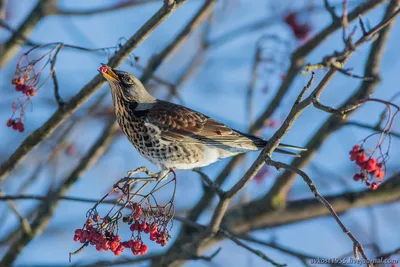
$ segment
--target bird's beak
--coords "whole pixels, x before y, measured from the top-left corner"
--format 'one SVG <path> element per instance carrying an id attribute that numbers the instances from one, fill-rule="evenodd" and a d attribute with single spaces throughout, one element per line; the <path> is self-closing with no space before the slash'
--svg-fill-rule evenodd
<path id="1" fill-rule="evenodd" d="M 118 76 L 117 77 L 116 73 L 112 70 L 113 69 L 105 64 L 102 64 L 102 65 L 98 71 L 102 74 L 104 78 L 111 82 L 120 82 L 120 80 Z"/>

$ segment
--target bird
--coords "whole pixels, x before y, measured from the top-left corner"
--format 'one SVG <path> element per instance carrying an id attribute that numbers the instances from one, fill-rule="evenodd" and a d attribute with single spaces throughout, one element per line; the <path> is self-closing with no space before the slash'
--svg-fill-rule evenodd
<path id="1" fill-rule="evenodd" d="M 158 99 L 150 94 L 140 80 L 130 73 L 112 68 L 103 63 L 98 70 L 107 81 L 110 88 L 117 121 L 120 127 L 128 139 L 142 156 L 158 167 L 160 171 L 157 176 L 157 180 L 162 180 L 173 170 L 187 170 L 196 169 L 207 166 L 217 161 L 243 153 L 262 150 L 268 142 L 262 138 L 233 129 L 219 121 L 187 107 Z M 305 148 L 289 145 L 282 144 L 274 151 L 295 156 L 299 155 L 281 148 L 302 151 L 306 150 Z"/>

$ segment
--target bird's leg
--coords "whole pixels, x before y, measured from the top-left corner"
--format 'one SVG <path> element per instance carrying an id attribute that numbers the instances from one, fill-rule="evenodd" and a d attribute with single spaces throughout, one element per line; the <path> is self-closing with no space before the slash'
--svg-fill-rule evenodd
<path id="1" fill-rule="evenodd" d="M 124 191 L 127 186 L 133 184 L 133 188 L 136 183 L 141 182 L 150 182 L 157 181 L 157 173 L 150 172 L 147 168 L 143 166 L 136 169 L 132 171 L 128 171 L 127 173 L 127 177 L 125 177 L 119 180 L 114 186 L 114 188 L 118 188 L 123 191 Z M 133 177 L 135 174 L 143 172 L 150 176 L 148 177 L 136 177 L 138 178 Z M 119 185 L 122 184 L 122 186 Z"/>
<path id="2" fill-rule="evenodd" d="M 130 177 L 136 174 L 137 173 L 143 172 L 150 176 L 151 177 L 157 177 L 157 173 L 150 172 L 147 168 L 148 167 L 141 166 L 143 167 L 140 167 L 132 171 L 128 171 L 127 173 L 129 178 Z"/>
<path id="3" fill-rule="evenodd" d="M 168 169 L 163 169 L 158 173 L 157 174 L 157 178 L 156 178 L 158 182 L 160 182 L 166 179 L 171 171 Z"/>

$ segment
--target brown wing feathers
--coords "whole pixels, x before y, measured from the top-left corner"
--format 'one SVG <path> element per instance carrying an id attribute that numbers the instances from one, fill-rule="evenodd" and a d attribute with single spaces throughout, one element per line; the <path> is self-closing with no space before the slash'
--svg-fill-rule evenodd
<path id="1" fill-rule="evenodd" d="M 250 146 L 255 150 L 257 146 L 254 141 L 261 144 L 266 142 L 256 137 L 246 136 L 241 133 L 234 130 L 219 122 L 200 113 L 182 106 L 167 102 L 162 101 L 158 101 L 150 110 L 146 117 L 149 123 L 153 124 L 163 129 L 163 137 L 168 138 L 173 138 L 183 142 L 194 143 L 203 143 L 213 145 L 223 144 L 235 147 L 235 143 L 241 146 Z"/>

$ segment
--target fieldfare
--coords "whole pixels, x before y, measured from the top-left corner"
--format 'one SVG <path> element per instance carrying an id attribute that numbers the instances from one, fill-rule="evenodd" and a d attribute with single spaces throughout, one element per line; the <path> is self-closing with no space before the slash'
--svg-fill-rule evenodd
<path id="1" fill-rule="evenodd" d="M 201 113 L 180 105 L 157 99 L 148 93 L 141 81 L 130 73 L 111 68 L 103 63 L 99 70 L 110 86 L 117 120 L 122 130 L 133 145 L 141 155 L 160 168 L 158 179 L 164 179 L 171 169 L 175 170 L 192 169 L 206 166 L 221 159 L 247 152 L 260 150 L 264 148 L 267 142 L 261 138 L 232 129 L 224 124 Z M 280 148 L 292 149 L 301 151 L 306 149 L 294 146 L 281 144 L 275 151 L 282 153 L 298 156 L 298 155 Z"/>

